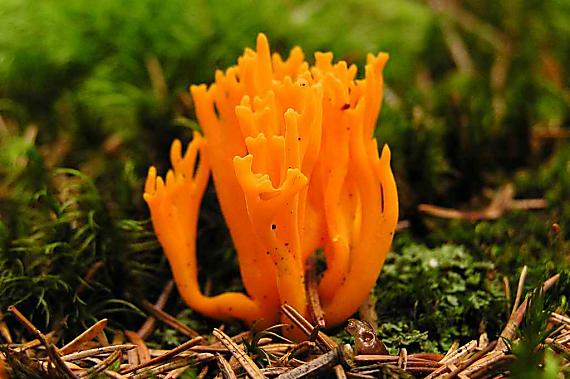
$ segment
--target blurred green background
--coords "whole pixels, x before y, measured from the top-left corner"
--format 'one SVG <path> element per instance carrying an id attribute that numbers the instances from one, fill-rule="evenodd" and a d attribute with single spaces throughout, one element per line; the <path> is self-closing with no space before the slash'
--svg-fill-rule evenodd
<path id="1" fill-rule="evenodd" d="M 253 47 L 257 32 L 267 33 L 272 49 L 284 55 L 295 45 L 301 46 L 310 62 L 314 51 L 325 50 L 362 68 L 367 52 L 387 51 L 391 56 L 385 72 L 386 92 L 376 134 L 380 142 L 390 144 L 400 197 L 401 216 L 410 226 L 397 235 L 391 256 L 376 291 L 382 331 L 392 346 L 443 351 L 454 339 L 471 339 L 486 325 L 490 334 L 496 333 L 507 319 L 502 277 L 515 287 L 517 271 L 525 264 L 531 265 L 528 286 L 535 286 L 546 274 L 566 269 L 570 255 L 570 157 L 569 132 L 570 2 L 562 0 L 491 0 L 273 1 L 135 0 L 115 1 L 57 0 L 1 0 L 0 5 L 0 310 L 15 302 L 42 329 L 65 328 L 70 335 L 99 317 L 112 317 L 114 327 L 136 328 L 144 318 L 138 306 L 143 297 L 153 301 L 169 278 L 168 268 L 151 230 L 141 192 L 148 165 L 157 164 L 161 173 L 166 170 L 170 142 L 176 137 L 187 141 L 196 125 L 189 84 L 212 82 L 215 70 L 231 66 L 246 46 Z M 211 188 L 205 199 L 200 228 L 201 279 L 218 292 L 224 282 L 240 287 L 229 240 Z M 426 203 L 471 210 L 488 204 L 491 192 L 508 183 L 514 183 L 517 197 L 547 198 L 549 208 L 538 211 L 514 211 L 495 221 L 440 220 L 420 213 L 417 204 Z M 209 324 L 174 300 L 167 309 L 206 332 Z M 168 329 L 159 330 L 158 341 L 176 342 Z M 427 256 L 440 260 L 437 269 L 426 263 Z M 420 276 L 428 286 L 413 280 Z"/>

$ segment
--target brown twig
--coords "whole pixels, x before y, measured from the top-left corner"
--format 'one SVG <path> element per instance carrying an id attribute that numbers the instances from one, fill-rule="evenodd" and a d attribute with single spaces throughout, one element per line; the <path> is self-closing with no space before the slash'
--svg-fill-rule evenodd
<path id="1" fill-rule="evenodd" d="M 216 359 L 221 373 L 224 379 L 237 379 L 237 377 L 235 373 L 228 362 L 221 354 L 217 353 L 216 354 Z"/>
<path id="2" fill-rule="evenodd" d="M 184 335 L 190 338 L 194 338 L 199 336 L 200 334 L 188 326 L 180 322 L 176 318 L 165 312 L 146 300 L 143 300 L 142 303 L 143 307 L 150 313 L 159 320 L 163 322 Z"/>
<path id="3" fill-rule="evenodd" d="M 61 357 L 63 361 L 69 362 L 83 359 L 83 358 L 101 355 L 112 353 L 119 349 L 124 351 L 128 351 L 136 348 L 136 345 L 128 344 L 121 344 L 117 345 L 101 347 L 85 350 L 68 354 Z"/>
<path id="4" fill-rule="evenodd" d="M 156 317 L 151 315 L 146 319 L 144 323 L 136 333 L 143 339 L 148 338 L 154 329 L 156 324 Z M 167 301 L 174 287 L 174 283 L 171 279 L 166 285 L 154 305 L 156 308 L 162 310 L 166 304 Z"/>
<path id="5" fill-rule="evenodd" d="M 505 296 L 505 305 L 506 313 L 509 314 L 511 310 L 510 308 L 511 298 L 510 284 L 509 280 L 507 276 L 503 276 L 502 278 L 503 284 L 503 289 Z"/>
<path id="6" fill-rule="evenodd" d="M 315 341 L 320 349 L 324 351 L 328 351 L 336 347 L 337 345 L 332 339 L 325 334 L 319 330 L 315 329 L 316 328 L 298 312 L 294 308 L 287 304 L 283 304 L 281 308 L 283 314 L 287 316 L 308 338 L 313 334 L 315 334 Z"/>
<path id="7" fill-rule="evenodd" d="M 408 359 L 407 350 L 404 348 L 403 347 L 400 351 L 398 359 L 398 367 L 402 369 L 406 370 L 406 369 L 408 363 Z"/>
<path id="8" fill-rule="evenodd" d="M 495 340 L 487 345 L 484 349 L 476 353 L 471 357 L 463 362 L 455 369 L 448 375 L 447 374 L 446 379 L 452 379 L 456 377 L 460 373 L 467 368 L 482 358 L 494 349 L 497 343 Z"/>
<path id="9" fill-rule="evenodd" d="M 329 369 L 338 364 L 345 362 L 343 347 L 338 346 L 333 349 L 325 353 L 313 360 L 301 366 L 295 368 L 285 373 L 278 376 L 277 379 L 297 379 L 318 374 L 325 370 Z"/>
<path id="10" fill-rule="evenodd" d="M 204 338 L 200 336 L 190 340 L 167 352 L 159 356 L 148 360 L 143 362 L 138 365 L 121 371 L 122 374 L 128 374 L 153 365 L 158 365 L 172 358 L 194 346 L 202 342 L 203 342 Z"/>
<path id="11" fill-rule="evenodd" d="M 26 350 L 35 348 L 36 347 L 42 345 L 42 342 L 38 339 L 34 339 L 30 341 L 23 344 L 20 344 L 15 350 L 15 351 L 20 352 L 26 351 Z M 51 342 L 55 335 L 54 331 L 48 333 L 45 335 L 47 342 Z"/>
<path id="12" fill-rule="evenodd" d="M 77 288 L 75 292 L 75 296 L 78 297 L 83 293 L 89 284 L 93 279 L 98 271 L 104 266 L 104 262 L 102 261 L 97 261 L 92 265 L 91 265 L 80 284 Z"/>
<path id="13" fill-rule="evenodd" d="M 463 211 L 455 209 L 436 206 L 429 204 L 421 204 L 417 207 L 419 211 L 437 217 L 452 219 L 461 219 L 470 221 L 485 220 L 495 220 L 502 216 L 508 210 L 517 209 L 521 210 L 542 209 L 548 205 L 544 199 L 529 199 L 517 200 L 513 199 L 514 193 L 514 188 L 511 184 L 507 184 L 498 190 L 488 206 L 480 210 L 470 211 Z"/>
<path id="14" fill-rule="evenodd" d="M 314 262 L 311 258 L 307 266 L 306 279 L 306 291 L 308 302 L 308 309 L 312 319 L 319 328 L 324 328 L 326 327 L 324 315 L 324 312 L 321 306 L 318 291 L 318 282 L 316 276 L 316 267 Z"/>
<path id="15" fill-rule="evenodd" d="M 517 329 L 522 321 L 526 312 L 527 307 L 529 299 L 528 300 L 528 296 L 521 304 L 517 309 L 511 316 L 506 326 L 503 330 L 501 334 L 498 342 L 494 350 L 503 351 L 508 350 L 507 341 L 511 341 L 514 337 Z M 550 289 L 556 282 L 559 278 L 561 274 L 557 274 L 545 281 L 541 289 L 543 293 Z"/>
<path id="16" fill-rule="evenodd" d="M 459 347 L 459 343 L 458 341 L 454 341 L 447 352 L 439 361 L 441 362 L 448 358 L 449 357 L 457 351 Z"/>
<path id="17" fill-rule="evenodd" d="M 97 374 L 105 370 L 112 365 L 115 361 L 119 360 L 120 362 L 122 355 L 122 349 L 117 349 L 111 354 L 103 360 L 97 364 L 85 371 L 79 374 L 78 377 L 81 378 Z"/>
<path id="18" fill-rule="evenodd" d="M 98 321 L 70 342 L 60 349 L 60 353 L 64 355 L 69 354 L 73 352 L 78 350 L 83 344 L 90 341 L 96 337 L 107 325 L 107 319 L 103 319 Z"/>
<path id="19" fill-rule="evenodd" d="M 495 351 L 488 354 L 483 358 L 474 363 L 469 367 L 464 370 L 461 374 L 462 375 L 470 378 L 476 375 L 481 375 L 486 372 L 492 371 L 499 363 L 507 361 L 515 357 L 511 355 L 507 355 L 503 352 Z"/>
<path id="20" fill-rule="evenodd" d="M 215 356 L 213 354 L 205 353 L 201 353 L 194 355 L 174 360 L 170 362 L 160 366 L 154 367 L 144 371 L 139 374 L 136 374 L 130 377 L 132 379 L 143 379 L 155 377 L 163 373 L 172 371 L 180 368 L 187 367 L 192 365 L 196 365 L 203 362 L 212 360 Z"/>
<path id="21" fill-rule="evenodd" d="M 512 317 L 514 313 L 515 313 L 519 306 L 523 291 L 524 291 L 524 285 L 526 278 L 528 267 L 525 265 L 523 268 L 519 277 L 515 299 L 513 306 L 512 311 L 510 316 Z"/>
<path id="22" fill-rule="evenodd" d="M 149 350 L 144 341 L 133 331 L 126 330 L 124 333 L 131 343 L 137 346 L 136 347 L 138 355 L 138 359 L 140 363 L 144 363 L 151 360 Z"/>
<path id="23" fill-rule="evenodd" d="M 0 334 L 9 345 L 13 342 L 10 331 L 9 330 L 5 321 L 4 320 L 4 316 L 2 312 L 0 312 Z"/>
<path id="24" fill-rule="evenodd" d="M 313 350 L 316 348 L 316 344 L 311 341 L 303 341 L 293 346 L 286 354 L 284 354 L 279 360 L 279 364 L 286 365 L 290 359 L 308 352 Z"/>
<path id="25" fill-rule="evenodd" d="M 219 329 L 215 328 L 212 334 L 224 345 L 237 360 L 251 378 L 256 379 L 262 379 L 266 377 L 259 368 L 243 350 L 228 336 Z"/>
<path id="26" fill-rule="evenodd" d="M 128 378 L 114 371 L 108 370 L 104 370 L 104 374 L 108 377 L 112 379 L 126 379 Z"/>
<path id="27" fill-rule="evenodd" d="M 400 355 L 356 355 L 353 359 L 356 364 L 374 365 L 379 364 L 393 364 L 397 365 L 403 359 Z M 416 366 L 426 366 L 436 368 L 441 366 L 441 363 L 426 359 L 418 358 L 414 354 L 407 356 L 406 363 L 409 367 Z"/>
<path id="28" fill-rule="evenodd" d="M 48 354 L 49 358 L 51 359 L 54 366 L 64 377 L 72 379 L 76 379 L 77 378 L 73 372 L 69 368 L 61 358 L 55 346 L 49 343 L 45 335 L 38 329 L 13 305 L 8 307 L 8 311 L 14 315 L 18 321 L 44 345 Z"/>
<path id="29" fill-rule="evenodd" d="M 456 362 L 476 349 L 477 345 L 477 341 L 473 340 L 462 346 L 449 355 L 445 357 L 437 363 L 444 364 L 438 368 L 425 377 L 425 379 L 432 379 L 448 371 L 454 367 Z"/>

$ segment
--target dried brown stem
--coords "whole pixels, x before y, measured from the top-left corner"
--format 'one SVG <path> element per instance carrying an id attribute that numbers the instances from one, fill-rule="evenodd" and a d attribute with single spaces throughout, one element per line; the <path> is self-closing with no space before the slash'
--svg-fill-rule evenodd
<path id="1" fill-rule="evenodd" d="M 314 263 L 311 259 L 307 267 L 306 278 L 306 290 L 308 301 L 308 307 L 309 313 L 311 317 L 317 326 L 322 329 L 326 327 L 325 321 L 324 312 L 321 306 L 318 291 L 318 282 L 316 276 L 316 268 Z"/>
<path id="2" fill-rule="evenodd" d="M 408 359 L 407 350 L 404 348 L 403 347 L 400 351 L 398 359 L 398 367 L 405 370 L 408 364 Z"/>
<path id="3" fill-rule="evenodd" d="M 129 340 L 129 341 L 135 345 L 138 353 L 139 362 L 143 363 L 151 360 L 150 353 L 144 341 L 133 331 L 126 330 L 125 335 Z"/>
<path id="4" fill-rule="evenodd" d="M 7 325 L 3 319 L 3 315 L 1 311 L 0 313 L 0 334 L 2 337 L 6 342 L 6 343 L 10 344 L 13 342 L 9 329 Z"/>
<path id="5" fill-rule="evenodd" d="M 8 311 L 14 315 L 18 321 L 44 345 L 53 364 L 56 369 L 61 372 L 62 375 L 67 378 L 73 379 L 77 378 L 71 370 L 65 363 L 61 358 L 55 346 L 49 343 L 45 335 L 38 329 L 13 305 L 8 307 Z"/>
<path id="6" fill-rule="evenodd" d="M 315 327 L 298 312 L 294 308 L 287 304 L 283 304 L 281 308 L 283 314 L 287 316 L 308 338 L 315 332 Z M 318 347 L 323 351 L 328 351 L 336 347 L 337 345 L 332 339 L 322 332 L 317 330 L 316 333 L 316 337 L 315 341 Z"/>
<path id="7" fill-rule="evenodd" d="M 494 350 L 505 351 L 508 349 L 507 342 L 513 339 L 516 333 L 516 331 L 523 319 L 527 308 L 529 299 L 527 297 L 511 316 L 506 326 L 502 332 L 500 336 L 499 340 Z M 556 282 L 559 278 L 561 274 L 557 274 L 545 281 L 541 289 L 543 293 L 549 290 Z"/>
<path id="8" fill-rule="evenodd" d="M 502 216 L 506 211 L 514 209 L 525 210 L 546 208 L 547 204 L 544 199 L 528 199 L 516 200 L 513 198 L 514 194 L 514 188 L 511 184 L 507 184 L 498 190 L 488 206 L 480 210 L 468 211 L 463 211 L 455 209 L 436 206 L 429 204 L 420 204 L 418 207 L 419 211 L 437 217 L 452 219 L 461 219 L 470 221 L 485 220 L 495 220 Z"/>
<path id="9" fill-rule="evenodd" d="M 104 266 L 104 262 L 102 261 L 97 261 L 92 265 L 90 266 L 82 281 L 75 291 L 75 295 L 76 297 L 80 297 L 94 277 L 97 272 Z"/>
<path id="10" fill-rule="evenodd" d="M 197 337 L 192 339 L 161 355 L 157 357 L 151 359 L 138 365 L 121 371 L 122 374 L 126 374 L 140 370 L 140 369 L 154 365 L 159 365 L 183 352 L 196 345 L 204 341 L 204 337 Z"/>
<path id="11" fill-rule="evenodd" d="M 107 319 L 103 319 L 98 321 L 70 342 L 60 349 L 60 353 L 64 355 L 69 354 L 76 351 L 85 343 L 90 341 L 96 337 L 107 325 Z"/>
<path id="12" fill-rule="evenodd" d="M 136 374 L 130 377 L 132 379 L 143 379 L 155 377 L 166 372 L 169 372 L 181 368 L 199 364 L 200 363 L 214 359 L 214 355 L 207 353 L 198 354 L 187 357 L 182 358 L 173 360 L 173 361 L 160 366 L 154 367 L 144 371 L 139 374 Z"/>
<path id="13" fill-rule="evenodd" d="M 471 357 L 463 362 L 446 377 L 446 379 L 451 379 L 456 377 L 460 373 L 467 368 L 482 358 L 490 352 L 495 348 L 497 342 L 493 341 L 487 345 L 484 349 L 476 353 Z"/>
<path id="14" fill-rule="evenodd" d="M 231 366 L 227 360 L 220 354 L 216 352 L 216 359 L 221 373 L 224 379 L 237 379 L 237 377 Z"/>
<path id="15" fill-rule="evenodd" d="M 344 354 L 343 347 L 337 345 L 337 347 L 309 362 L 301 366 L 295 368 L 277 377 L 279 379 L 296 379 L 319 374 L 325 370 L 329 369 L 338 364 L 344 362 Z"/>
<path id="16" fill-rule="evenodd" d="M 149 337 L 154 329 L 156 324 L 156 320 L 157 320 L 155 316 L 149 316 L 141 327 L 137 332 L 137 333 L 143 340 Z M 163 290 L 159 297 L 154 305 L 158 309 L 162 310 L 166 304 L 167 301 L 174 287 L 174 283 L 171 279 L 166 285 Z"/>
<path id="17" fill-rule="evenodd" d="M 155 317 L 159 320 L 163 322 L 184 335 L 190 338 L 194 338 L 199 336 L 200 334 L 191 328 L 177 320 L 176 318 L 165 312 L 151 303 L 146 300 L 143 300 L 142 304 L 145 309 Z"/>
<path id="18" fill-rule="evenodd" d="M 525 265 L 522 270 L 519 279 L 517 287 L 517 290 L 511 314 L 511 316 L 510 314 L 511 318 L 518 308 L 524 289 L 524 285 L 526 278 L 528 267 Z"/>
<path id="19" fill-rule="evenodd" d="M 358 355 L 354 357 L 354 362 L 357 364 L 398 364 L 403 358 L 399 355 Z M 410 367 L 415 366 L 425 366 L 437 368 L 442 364 L 431 360 L 417 358 L 413 355 L 409 355 L 406 360 L 406 364 Z"/>
<path id="20" fill-rule="evenodd" d="M 483 365 L 476 367 L 474 367 L 473 370 L 469 370 L 469 374 L 468 374 L 471 379 L 486 378 L 497 373 L 499 369 L 513 362 L 516 358 L 512 355 L 503 355 L 505 354 L 495 356 L 487 361 Z M 501 374 L 499 377 L 503 377 Z"/>
<path id="21" fill-rule="evenodd" d="M 112 365 L 115 361 L 119 360 L 120 362 L 122 355 L 122 349 L 116 350 L 106 358 L 94 366 L 83 372 L 78 375 L 79 378 L 81 378 L 97 374 L 105 370 Z"/>
<path id="22" fill-rule="evenodd" d="M 121 350 L 126 351 L 136 348 L 136 345 L 128 344 L 120 344 L 122 345 L 117 345 L 101 347 L 85 350 L 78 352 L 72 353 L 61 357 L 63 361 L 67 361 L 69 362 L 83 359 L 83 358 L 96 356 L 111 353 L 117 350 Z"/>
<path id="23" fill-rule="evenodd" d="M 256 379 L 262 379 L 266 377 L 259 368 L 243 350 L 228 336 L 219 329 L 215 328 L 213 334 L 230 352 L 237 360 L 251 378 Z"/>

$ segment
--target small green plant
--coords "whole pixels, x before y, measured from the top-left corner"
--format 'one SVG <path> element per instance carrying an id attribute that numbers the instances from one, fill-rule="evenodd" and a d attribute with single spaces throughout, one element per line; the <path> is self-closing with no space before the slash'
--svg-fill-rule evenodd
<path id="1" fill-rule="evenodd" d="M 446 245 L 433 249 L 418 245 L 412 245 L 390 255 L 385 265 L 376 289 L 377 305 L 380 326 L 379 332 L 391 348 L 407 347 L 414 350 L 437 351 L 445 351 L 455 339 L 465 343 L 467 338 L 474 338 L 478 336 L 482 325 L 486 325 L 487 331 L 492 334 L 497 332 L 502 314 L 504 321 L 505 300 L 499 281 L 489 279 L 495 275 L 493 263 L 486 261 L 477 261 L 461 246 Z M 493 319 L 486 316 L 493 315 Z"/>
<path id="2" fill-rule="evenodd" d="M 515 342 L 510 341 L 512 352 L 518 359 L 510 367 L 513 377 L 524 379 L 559 379 L 560 365 L 560 360 L 549 347 L 538 349 L 552 331 L 549 322 L 551 313 L 555 311 L 563 313 L 567 310 L 570 278 L 567 271 L 562 273 L 561 277 L 552 289 L 544 293 L 538 288 L 533 290 L 528 297 L 528 305 L 524 320 L 519 331 L 521 336 Z"/>

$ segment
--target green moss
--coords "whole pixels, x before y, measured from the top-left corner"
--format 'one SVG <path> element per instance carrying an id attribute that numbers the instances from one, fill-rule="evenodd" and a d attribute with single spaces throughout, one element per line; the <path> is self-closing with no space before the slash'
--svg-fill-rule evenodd
<path id="1" fill-rule="evenodd" d="M 375 291 L 380 328 L 379 333 L 393 349 L 404 347 L 416 351 L 444 351 L 456 340 L 464 342 L 477 336 L 483 325 L 490 334 L 496 333 L 501 322 L 501 314 L 504 320 L 505 300 L 500 281 L 496 278 L 494 265 L 489 261 L 477 261 L 464 247 L 447 245 L 432 249 L 419 245 L 408 245 L 401 250 L 391 254 L 387 260 Z"/>

